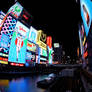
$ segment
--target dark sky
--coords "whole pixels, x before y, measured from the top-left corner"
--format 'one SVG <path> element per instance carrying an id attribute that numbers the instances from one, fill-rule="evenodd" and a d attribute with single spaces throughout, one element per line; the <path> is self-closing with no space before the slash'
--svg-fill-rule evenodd
<path id="1" fill-rule="evenodd" d="M 80 9 L 79 4 L 76 3 L 76 0 L 57 0 L 59 1 L 55 0 L 18 0 L 24 7 L 33 17 L 33 19 L 32 26 L 39 30 L 40 29 L 42 29 L 47 35 L 51 35 L 53 38 L 53 43 L 56 42 L 58 42 L 63 45 L 63 47 L 65 50 L 67 55 L 76 56 L 76 48 L 77 48 L 79 44 L 78 33 L 78 23 L 80 20 Z M 1 10 L 7 11 L 10 6 L 14 3 L 14 0 L 3 0 L 3 6 L 0 6 L 1 8 Z M 7 5 L 4 5 L 5 4 Z"/>

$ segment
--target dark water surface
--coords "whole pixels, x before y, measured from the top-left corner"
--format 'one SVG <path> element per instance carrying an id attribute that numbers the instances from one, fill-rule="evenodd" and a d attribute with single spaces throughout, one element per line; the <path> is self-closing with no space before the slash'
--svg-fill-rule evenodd
<path id="1" fill-rule="evenodd" d="M 43 89 L 37 88 L 37 81 L 41 80 L 47 77 L 49 75 L 31 75 L 29 76 L 16 78 L 12 78 L 11 80 L 7 78 L 8 79 L 0 79 L 0 92 L 45 92 L 45 89 Z"/>

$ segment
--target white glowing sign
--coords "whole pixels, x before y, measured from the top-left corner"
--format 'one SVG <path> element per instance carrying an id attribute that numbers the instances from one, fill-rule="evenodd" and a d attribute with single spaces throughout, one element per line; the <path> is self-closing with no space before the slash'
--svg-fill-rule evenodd
<path id="1" fill-rule="evenodd" d="M 36 43 L 37 35 L 37 30 L 32 27 L 30 29 L 29 37 L 28 41 L 29 40 L 32 42 Z"/>
<path id="2" fill-rule="evenodd" d="M 54 48 L 59 48 L 59 43 L 54 43 Z"/>

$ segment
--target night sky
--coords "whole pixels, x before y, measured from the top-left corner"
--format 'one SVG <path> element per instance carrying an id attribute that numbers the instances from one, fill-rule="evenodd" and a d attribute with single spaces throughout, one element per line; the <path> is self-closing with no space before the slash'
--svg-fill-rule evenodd
<path id="1" fill-rule="evenodd" d="M 63 47 L 66 52 L 67 55 L 72 55 L 70 56 L 75 57 L 76 55 L 76 49 L 79 45 L 78 30 L 78 24 L 80 20 L 81 15 L 80 14 L 80 9 L 79 4 L 76 3 L 76 0 L 63 0 L 59 1 L 59 0 L 58 1 L 54 0 L 18 0 L 24 7 L 33 17 L 33 19 L 32 26 L 38 30 L 41 29 L 48 35 L 51 35 L 53 39 L 53 43 L 55 42 L 59 42 Z M 6 12 L 9 8 L 10 6 L 14 4 L 14 0 L 2 0 L 3 5 L 1 7 L 0 5 L 0 9 Z"/>

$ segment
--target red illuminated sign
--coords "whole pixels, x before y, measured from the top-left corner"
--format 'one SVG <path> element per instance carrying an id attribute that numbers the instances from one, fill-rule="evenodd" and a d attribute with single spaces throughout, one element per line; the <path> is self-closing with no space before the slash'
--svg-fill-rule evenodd
<path id="1" fill-rule="evenodd" d="M 24 64 L 14 63 L 10 63 L 10 65 L 15 66 L 24 66 Z"/>
<path id="2" fill-rule="evenodd" d="M 47 38 L 47 45 L 50 47 L 48 48 L 52 48 L 52 38 L 53 37 L 49 36 Z"/>
<path id="3" fill-rule="evenodd" d="M 0 60 L 4 61 L 8 61 L 8 58 L 6 58 L 0 57 Z"/>

